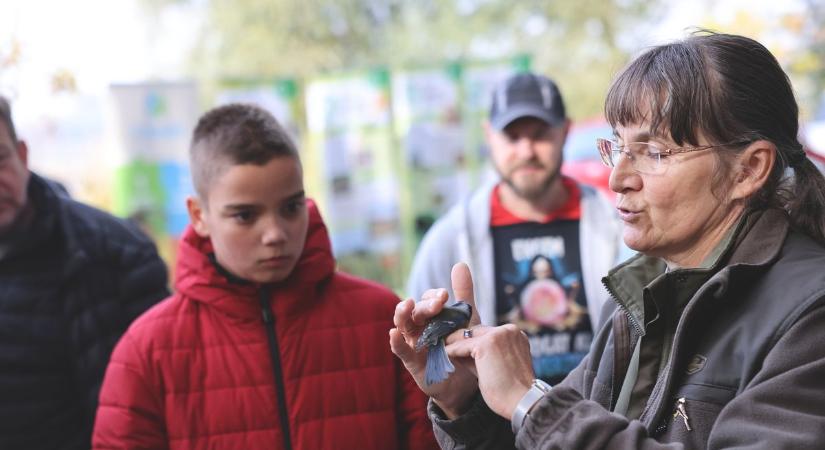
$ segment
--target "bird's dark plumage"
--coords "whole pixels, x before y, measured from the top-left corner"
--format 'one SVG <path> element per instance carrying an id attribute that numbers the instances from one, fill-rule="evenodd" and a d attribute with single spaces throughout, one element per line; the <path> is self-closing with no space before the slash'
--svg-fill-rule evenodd
<path id="1" fill-rule="evenodd" d="M 444 346 L 444 338 L 454 331 L 464 326 L 469 322 L 472 312 L 472 307 L 467 303 L 459 301 L 445 306 L 441 312 L 430 320 L 416 343 L 416 350 L 420 351 L 423 347 L 428 346 L 428 351 L 425 375 L 425 381 L 427 385 L 439 383 L 447 378 L 455 369 L 447 356 Z"/>

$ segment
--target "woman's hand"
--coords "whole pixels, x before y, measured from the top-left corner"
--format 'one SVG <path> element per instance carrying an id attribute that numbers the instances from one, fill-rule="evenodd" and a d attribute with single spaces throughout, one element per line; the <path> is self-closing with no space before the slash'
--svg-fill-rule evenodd
<path id="1" fill-rule="evenodd" d="M 410 299 L 403 301 L 397 305 L 394 317 L 395 328 L 390 331 L 390 343 L 392 350 L 402 361 L 424 393 L 431 397 L 447 416 L 452 419 L 460 415 L 470 407 L 478 386 L 475 376 L 471 370 L 472 360 L 465 358 L 450 358 L 456 369 L 446 380 L 440 383 L 429 385 L 425 384 L 426 351 L 417 352 L 414 347 L 428 321 L 440 312 L 449 298 L 446 289 L 432 289 L 425 292 L 417 303 Z M 451 275 L 452 287 L 457 299 L 473 305 L 473 314 L 468 326 L 478 325 L 479 319 L 474 303 L 472 277 L 466 264 L 458 263 L 452 268 Z M 463 328 L 449 336 L 446 340 L 447 344 L 463 338 Z"/>
<path id="2" fill-rule="evenodd" d="M 475 327 L 470 338 L 449 339 L 446 349 L 449 357 L 454 361 L 472 358 L 478 378 L 478 385 L 485 402 L 491 410 L 510 421 L 517 404 L 530 388 L 535 377 L 532 364 L 529 342 L 525 334 L 511 323 L 497 327 Z"/>

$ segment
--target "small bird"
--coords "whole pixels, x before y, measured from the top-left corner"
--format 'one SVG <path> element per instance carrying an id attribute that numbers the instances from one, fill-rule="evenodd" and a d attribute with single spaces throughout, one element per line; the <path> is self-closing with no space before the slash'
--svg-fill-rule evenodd
<path id="1" fill-rule="evenodd" d="M 457 301 L 445 306 L 441 312 L 431 319 L 424 329 L 416 344 L 415 348 L 418 352 L 427 345 L 428 351 L 425 373 L 425 385 L 432 385 L 443 381 L 456 369 L 448 358 L 444 345 L 445 337 L 454 331 L 464 326 L 469 322 L 472 312 L 472 305 L 461 301 Z"/>

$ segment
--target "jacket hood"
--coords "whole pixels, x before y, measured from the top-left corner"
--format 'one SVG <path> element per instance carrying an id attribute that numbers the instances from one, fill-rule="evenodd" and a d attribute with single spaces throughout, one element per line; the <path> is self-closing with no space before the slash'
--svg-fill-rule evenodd
<path id="1" fill-rule="evenodd" d="M 175 274 L 175 285 L 176 291 L 193 300 L 213 306 L 230 315 L 244 317 L 250 314 L 259 317 L 257 297 L 262 290 L 267 290 L 273 295 L 289 292 L 309 290 L 333 275 L 335 264 L 327 229 L 314 202 L 307 198 L 308 218 L 308 229 L 303 251 L 294 269 L 286 279 L 280 282 L 267 285 L 263 285 L 236 278 L 219 269 L 213 261 L 213 247 L 210 239 L 199 236 L 189 224 L 186 228 L 179 244 Z M 284 297 L 284 302 L 278 301 L 279 307 L 298 307 L 302 305 L 284 305 L 288 300 L 301 298 L 306 303 L 311 303 L 316 296 L 289 295 Z"/>

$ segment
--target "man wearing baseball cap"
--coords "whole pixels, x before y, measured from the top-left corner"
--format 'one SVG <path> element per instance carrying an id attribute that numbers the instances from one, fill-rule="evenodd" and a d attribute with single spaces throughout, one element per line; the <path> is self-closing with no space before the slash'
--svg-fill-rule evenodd
<path id="1" fill-rule="evenodd" d="M 418 250 L 408 282 L 407 294 L 418 299 L 426 289 L 450 287 L 450 267 L 460 261 L 468 263 L 473 273 L 475 300 L 482 323 L 487 325 L 516 324 L 529 336 L 534 368 L 538 377 L 552 384 L 561 381 L 583 358 L 598 327 L 601 309 L 608 295 L 600 281 L 617 262 L 622 248 L 620 228 L 613 206 L 592 187 L 582 185 L 561 174 L 562 152 L 570 125 L 560 91 L 551 79 L 538 74 L 518 73 L 504 80 L 493 92 L 489 120 L 482 125 L 497 177 L 457 204 L 427 232 Z"/>

